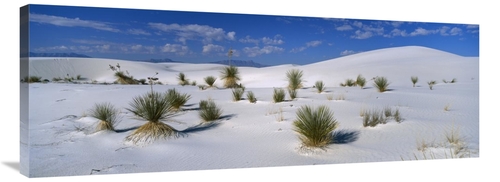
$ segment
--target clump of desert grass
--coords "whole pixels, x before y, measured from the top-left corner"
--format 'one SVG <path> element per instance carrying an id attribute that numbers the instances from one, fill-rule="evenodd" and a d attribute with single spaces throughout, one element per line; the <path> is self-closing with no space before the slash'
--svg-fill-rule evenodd
<path id="1" fill-rule="evenodd" d="M 204 78 L 205 83 L 210 87 L 214 87 L 214 84 L 216 80 L 216 77 L 212 76 L 208 76 Z"/>
<path id="2" fill-rule="evenodd" d="M 187 94 L 186 93 L 182 94 L 179 92 L 174 88 L 175 89 L 169 89 L 165 94 L 166 99 L 169 101 L 173 110 L 177 111 L 181 110 L 181 108 L 191 97 L 191 95 Z"/>
<path id="3" fill-rule="evenodd" d="M 247 99 L 248 99 L 250 103 L 256 103 L 257 100 L 253 92 L 252 91 L 248 91 L 247 94 Z"/>
<path id="4" fill-rule="evenodd" d="M 35 83 L 42 82 L 42 77 L 38 76 L 25 76 L 23 80 L 23 82 L 30 83 Z"/>
<path id="5" fill-rule="evenodd" d="M 118 124 L 119 120 L 118 121 L 119 110 L 114 107 L 113 105 L 107 102 L 103 102 L 105 103 L 99 103 L 95 104 L 93 108 L 89 110 L 89 111 L 88 115 L 95 118 L 99 120 L 99 121 L 96 127 L 96 131 L 100 131 L 104 130 L 109 131 L 115 131 L 115 126 Z"/>
<path id="6" fill-rule="evenodd" d="M 417 82 L 418 82 L 418 77 L 416 76 L 411 76 L 411 82 L 413 83 L 413 87 L 415 87 Z"/>
<path id="7" fill-rule="evenodd" d="M 351 87 L 356 86 L 356 81 L 353 79 L 346 79 L 345 82 L 340 84 L 340 86 L 345 87 Z"/>
<path id="8" fill-rule="evenodd" d="M 133 76 L 126 74 L 122 71 L 116 71 L 114 75 L 116 79 L 116 82 L 120 84 L 135 84 L 139 83 L 133 78 Z"/>
<path id="9" fill-rule="evenodd" d="M 432 80 L 427 82 L 430 89 L 431 90 L 433 90 L 433 86 L 437 83 L 435 80 Z"/>
<path id="10" fill-rule="evenodd" d="M 383 77 L 378 77 L 376 78 L 375 78 L 374 82 L 374 86 L 376 87 L 379 92 L 384 92 L 388 90 L 388 87 L 390 83 L 388 82 L 387 78 Z"/>
<path id="11" fill-rule="evenodd" d="M 212 99 L 207 99 L 209 100 L 201 100 L 199 104 L 200 109 L 199 113 L 199 117 L 205 122 L 210 122 L 219 119 L 222 114 L 222 109 L 218 106 L 216 104 Z"/>
<path id="12" fill-rule="evenodd" d="M 333 94 L 327 94 L 326 97 L 326 99 L 330 101 L 333 100 L 334 96 Z"/>
<path id="13" fill-rule="evenodd" d="M 315 89 L 316 88 L 318 93 L 322 93 L 325 89 L 325 85 L 324 85 L 323 81 L 316 81 L 314 87 L 315 85 Z"/>
<path id="14" fill-rule="evenodd" d="M 298 89 L 292 89 L 288 88 L 288 92 L 291 100 L 295 100 L 293 99 L 297 98 L 298 91 L 296 90 Z"/>
<path id="15" fill-rule="evenodd" d="M 303 87 L 303 78 L 302 80 L 303 75 L 303 71 L 301 70 L 296 69 L 292 69 L 288 71 L 287 70 L 286 77 L 287 75 L 288 84 L 288 88 L 292 90 L 296 90 Z"/>
<path id="16" fill-rule="evenodd" d="M 179 85 L 186 86 L 184 85 L 189 85 L 189 80 L 187 79 L 185 74 L 181 72 L 180 72 L 177 77 L 177 79 L 179 83 Z"/>
<path id="17" fill-rule="evenodd" d="M 276 103 L 283 102 L 285 98 L 285 93 L 284 89 L 280 88 L 274 88 L 273 95 L 273 101 Z"/>
<path id="18" fill-rule="evenodd" d="M 234 88 L 238 86 L 237 82 L 242 79 L 241 78 L 240 75 L 239 70 L 237 67 L 233 66 L 227 66 L 229 67 L 224 67 L 222 71 L 220 72 L 221 74 L 221 78 L 224 82 L 224 84 L 223 84 L 225 88 Z"/>
<path id="19" fill-rule="evenodd" d="M 242 88 L 233 88 L 232 91 L 233 101 L 240 101 L 244 92 L 244 89 Z"/>
<path id="20" fill-rule="evenodd" d="M 294 130 L 298 133 L 303 147 L 310 148 L 323 148 L 332 143 L 333 140 L 332 133 L 337 127 L 339 125 L 334 117 L 334 113 L 326 106 L 323 105 L 316 108 L 312 108 L 311 106 L 303 106 L 297 110 L 296 114 L 296 118 L 293 122 Z"/>
<path id="21" fill-rule="evenodd" d="M 132 113 L 137 119 L 147 121 L 147 123 L 143 125 L 136 130 L 131 134 L 125 138 L 126 141 L 130 141 L 136 144 L 140 142 L 143 143 L 149 143 L 161 139 L 165 139 L 178 136 L 178 131 L 169 125 L 163 122 L 170 121 L 175 114 L 176 110 L 172 105 L 170 100 L 166 93 L 152 92 L 139 96 L 135 97 L 131 103 L 130 101 L 130 107 L 126 109 Z"/>
<path id="22" fill-rule="evenodd" d="M 360 112 L 360 116 L 362 117 L 363 127 L 374 127 L 380 124 L 386 124 L 390 118 L 391 119 L 392 119 L 398 123 L 402 123 L 403 119 L 400 112 L 398 108 L 394 110 L 389 107 L 383 107 L 385 108 L 381 110 L 375 109 L 370 110 L 370 111 L 363 109 Z"/>
<path id="23" fill-rule="evenodd" d="M 364 78 L 361 74 L 357 76 L 356 81 L 356 85 L 360 87 L 362 89 L 363 89 L 366 83 L 366 78 Z"/>

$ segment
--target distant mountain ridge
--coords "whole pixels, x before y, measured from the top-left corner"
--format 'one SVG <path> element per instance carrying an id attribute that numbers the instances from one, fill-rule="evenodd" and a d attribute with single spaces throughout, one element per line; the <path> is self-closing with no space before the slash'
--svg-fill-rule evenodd
<path id="1" fill-rule="evenodd" d="M 229 63 L 234 66 L 243 67 L 254 67 L 259 68 L 263 67 L 267 67 L 270 65 L 265 65 L 258 63 L 254 62 L 251 60 L 221 60 L 223 61 L 218 61 L 210 62 L 208 63 L 217 64 L 229 65 Z"/>
<path id="2" fill-rule="evenodd" d="M 73 57 L 86 58 L 90 58 L 92 57 L 83 54 L 71 53 L 41 53 L 29 52 L 29 57 Z"/>

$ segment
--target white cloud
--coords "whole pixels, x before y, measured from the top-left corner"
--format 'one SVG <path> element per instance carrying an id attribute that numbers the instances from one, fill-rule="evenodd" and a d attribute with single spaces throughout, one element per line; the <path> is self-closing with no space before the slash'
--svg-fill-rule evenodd
<path id="1" fill-rule="evenodd" d="M 114 32 L 120 32 L 120 30 L 115 28 L 114 28 L 107 23 L 103 22 L 86 20 L 82 20 L 78 18 L 70 18 L 57 16 L 53 16 L 40 14 L 30 14 L 30 21 L 39 23 L 55 25 L 55 26 L 74 27 L 82 27 L 91 28 L 99 30 Z"/>
<path id="2" fill-rule="evenodd" d="M 291 50 L 290 51 L 290 52 L 295 53 L 301 52 L 307 49 L 308 48 L 304 46 L 302 47 L 294 48 Z"/>
<path id="3" fill-rule="evenodd" d="M 403 24 L 405 23 L 403 22 L 396 21 L 394 22 L 389 23 L 394 27 L 398 27 Z"/>
<path id="4" fill-rule="evenodd" d="M 360 30 L 357 30 L 355 33 L 355 35 L 352 35 L 351 38 L 358 39 L 365 39 L 369 38 L 373 36 L 373 33 L 369 31 L 364 31 L 364 32 Z"/>
<path id="5" fill-rule="evenodd" d="M 428 30 L 420 27 L 418 28 L 414 31 L 410 33 L 410 36 L 413 36 L 424 35 L 434 34 L 440 31 L 438 30 Z"/>
<path id="6" fill-rule="evenodd" d="M 126 31 L 130 34 L 137 35 L 150 35 L 152 34 L 141 29 L 129 29 Z"/>
<path id="7" fill-rule="evenodd" d="M 192 24 L 184 25 L 174 24 L 152 23 L 147 24 L 152 28 L 160 30 L 164 32 L 170 33 L 174 33 L 178 36 L 187 39 L 192 39 L 201 38 L 204 43 L 211 43 L 212 41 L 233 40 L 235 39 L 235 32 L 231 32 L 227 33 L 221 28 L 215 28 L 210 26 L 204 25 Z"/>
<path id="8" fill-rule="evenodd" d="M 264 54 L 279 53 L 284 51 L 284 49 L 279 47 L 273 46 L 266 46 L 262 48 L 258 47 L 259 46 L 255 46 L 253 47 L 247 47 L 243 48 L 243 52 L 249 57 L 256 57 L 256 56 Z"/>
<path id="9" fill-rule="evenodd" d="M 479 27 L 479 25 L 467 25 L 467 27 L 465 28 L 470 29 L 478 29 Z"/>
<path id="10" fill-rule="evenodd" d="M 396 28 L 397 29 L 392 30 L 389 34 L 384 35 L 384 37 L 396 37 L 398 36 L 405 37 L 410 35 L 406 33 L 406 30 L 400 30 Z"/>
<path id="11" fill-rule="evenodd" d="M 446 32 L 451 28 L 447 26 L 444 26 L 440 28 L 439 31 L 441 35 L 445 36 L 450 35 Z"/>
<path id="12" fill-rule="evenodd" d="M 306 46 L 309 47 L 315 47 L 320 45 L 321 43 L 322 45 L 322 41 L 316 40 L 315 41 L 311 41 L 306 43 Z"/>
<path id="13" fill-rule="evenodd" d="M 268 37 L 264 37 L 261 39 L 264 44 L 273 45 L 279 45 L 284 43 L 284 41 L 280 39 L 280 36 L 278 35 L 276 36 L 272 39 Z"/>
<path id="14" fill-rule="evenodd" d="M 354 54 L 358 53 L 358 52 L 351 50 L 345 50 L 341 52 L 340 55 L 343 56 Z"/>
<path id="15" fill-rule="evenodd" d="M 135 45 L 131 46 L 131 49 L 134 51 L 140 51 L 143 47 L 144 46 L 137 44 L 139 45 Z"/>
<path id="16" fill-rule="evenodd" d="M 161 52 L 168 53 L 174 53 L 178 55 L 184 55 L 188 53 L 189 52 L 189 48 L 186 46 L 181 45 L 177 44 L 168 44 L 168 43 L 161 47 Z"/>
<path id="17" fill-rule="evenodd" d="M 376 33 L 378 35 L 383 35 L 384 31 L 384 28 L 382 27 L 375 28 L 371 26 L 364 26 L 363 29 L 364 31 L 369 32 Z"/>
<path id="18" fill-rule="evenodd" d="M 207 44 L 209 45 L 204 45 L 203 48 L 202 53 L 204 54 L 208 54 L 212 52 L 220 52 L 224 51 L 224 47 L 220 46 L 221 45 Z"/>
<path id="19" fill-rule="evenodd" d="M 39 52 L 43 52 L 58 51 L 67 51 L 68 49 L 68 47 L 61 45 L 62 46 L 58 46 L 44 47 L 36 48 L 35 51 Z"/>
<path id="20" fill-rule="evenodd" d="M 450 32 L 451 35 L 461 35 L 462 33 L 462 29 L 455 27 L 451 29 Z"/>
<path id="21" fill-rule="evenodd" d="M 227 34 L 227 38 L 230 40 L 235 40 L 235 34 L 237 34 L 233 31 L 228 33 Z"/>
<path id="22" fill-rule="evenodd" d="M 354 29 L 351 27 L 352 26 L 345 24 L 347 25 L 343 25 L 341 26 L 336 28 L 336 30 L 341 31 L 345 31 Z"/>
<path id="23" fill-rule="evenodd" d="M 362 24 L 364 23 L 356 21 L 352 23 L 354 24 L 353 25 L 359 28 L 360 28 L 364 25 Z"/>
<path id="24" fill-rule="evenodd" d="M 253 39 L 249 36 L 244 37 L 246 38 L 239 39 L 239 42 L 246 43 L 253 43 L 257 45 L 258 45 L 260 41 L 257 39 Z"/>

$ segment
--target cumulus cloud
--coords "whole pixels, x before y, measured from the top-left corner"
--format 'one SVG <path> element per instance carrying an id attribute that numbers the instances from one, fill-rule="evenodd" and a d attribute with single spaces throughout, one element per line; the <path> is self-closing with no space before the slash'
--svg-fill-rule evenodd
<path id="1" fill-rule="evenodd" d="M 290 52 L 295 53 L 301 52 L 305 50 L 310 47 L 316 47 L 322 44 L 322 41 L 317 40 L 313 40 L 315 41 L 312 41 L 305 43 L 305 46 L 294 48 L 291 50 L 290 51 Z"/>
<path id="2" fill-rule="evenodd" d="M 461 35 L 462 33 L 462 29 L 458 28 L 459 27 L 455 27 L 451 29 L 450 32 L 451 35 Z"/>
<path id="3" fill-rule="evenodd" d="M 161 52 L 168 53 L 174 53 L 178 55 L 185 55 L 189 52 L 189 48 L 186 46 L 181 45 L 177 44 L 168 44 L 168 43 L 161 47 Z"/>
<path id="4" fill-rule="evenodd" d="M 30 14 L 30 21 L 33 22 L 45 24 L 49 24 L 57 26 L 72 27 L 82 27 L 91 28 L 99 30 L 114 32 L 120 32 L 120 30 L 112 27 L 109 23 L 96 21 L 86 20 L 82 20 L 78 18 L 70 18 L 58 16 L 54 16 L 41 14 Z"/>
<path id="5" fill-rule="evenodd" d="M 202 53 L 204 54 L 208 54 L 212 52 L 220 52 L 224 51 L 224 47 L 220 46 L 221 45 L 207 44 L 209 45 L 204 45 L 203 48 Z"/>
<path id="6" fill-rule="evenodd" d="M 210 43 L 214 41 L 231 40 L 235 40 L 235 32 L 230 32 L 226 33 L 226 31 L 221 28 L 216 28 L 209 26 L 205 25 L 191 24 L 183 25 L 175 24 L 152 23 L 148 23 L 149 27 L 168 33 L 173 33 L 180 37 L 187 39 L 194 40 L 200 38 L 205 43 Z"/>
<path id="7" fill-rule="evenodd" d="M 341 26 L 336 28 L 336 30 L 341 31 L 345 31 L 354 29 L 352 27 L 352 26 L 345 24 L 347 25 L 343 25 Z"/>
<path id="8" fill-rule="evenodd" d="M 437 33 L 439 30 L 428 30 L 420 27 L 418 28 L 412 32 L 411 31 L 410 36 L 426 35 L 433 34 Z"/>
<path id="9" fill-rule="evenodd" d="M 364 23 L 356 21 L 352 23 L 353 25 L 359 28 L 360 28 L 364 25 L 362 24 Z"/>
<path id="10" fill-rule="evenodd" d="M 150 35 L 152 34 L 141 29 L 129 29 L 128 28 L 127 33 L 135 35 Z"/>
<path id="11" fill-rule="evenodd" d="M 280 35 L 276 35 L 274 38 L 264 37 L 261 39 L 264 44 L 273 45 L 279 45 L 285 43 L 283 42 L 285 41 L 281 40 L 281 36 Z"/>
<path id="12" fill-rule="evenodd" d="M 262 48 L 258 47 L 260 46 L 255 46 L 253 47 L 247 47 L 243 48 L 243 52 L 249 57 L 256 57 L 256 56 L 264 54 L 279 53 L 284 51 L 284 49 L 279 47 L 273 46 L 265 46 Z"/>
<path id="13" fill-rule="evenodd" d="M 245 38 L 243 38 L 239 39 L 239 42 L 246 43 L 254 43 L 254 44 L 258 45 L 260 41 L 258 39 L 254 39 L 247 35 Z"/>
<path id="14" fill-rule="evenodd" d="M 343 56 L 354 54 L 359 53 L 353 50 L 345 50 L 341 52 L 340 55 Z"/>
<path id="15" fill-rule="evenodd" d="M 365 31 L 357 30 L 355 33 L 355 35 L 352 35 L 351 38 L 358 39 L 365 39 L 369 38 L 373 36 L 373 33 L 369 31 Z"/>

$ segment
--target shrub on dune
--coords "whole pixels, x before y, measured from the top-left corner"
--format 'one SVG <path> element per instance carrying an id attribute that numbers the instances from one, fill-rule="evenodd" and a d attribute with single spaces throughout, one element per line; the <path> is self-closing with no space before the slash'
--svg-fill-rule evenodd
<path id="1" fill-rule="evenodd" d="M 433 87 L 436 83 L 437 82 L 433 80 L 428 82 L 427 82 L 431 91 L 432 89 L 433 91 Z"/>
<path id="2" fill-rule="evenodd" d="M 186 86 L 184 85 L 189 85 L 189 81 L 186 77 L 184 73 L 183 74 L 182 72 L 178 74 L 177 78 L 179 82 L 179 85 Z"/>
<path id="3" fill-rule="evenodd" d="M 40 82 L 42 81 L 42 77 L 36 76 L 25 76 L 23 80 L 24 82 L 31 83 Z"/>
<path id="4" fill-rule="evenodd" d="M 247 99 L 248 99 L 250 103 L 256 103 L 257 100 L 253 92 L 252 91 L 248 91 L 247 94 Z"/>
<path id="5" fill-rule="evenodd" d="M 181 108 L 191 97 L 191 95 L 187 94 L 186 93 L 182 94 L 174 89 L 169 89 L 166 93 L 166 99 L 170 102 L 173 109 L 173 110 L 177 111 L 181 109 Z"/>
<path id="6" fill-rule="evenodd" d="M 273 101 L 276 103 L 283 102 L 285 98 L 285 93 L 284 89 L 280 88 L 274 88 Z"/>
<path id="7" fill-rule="evenodd" d="M 356 81 L 356 85 L 361 86 L 359 87 L 363 89 L 366 83 L 366 79 L 361 75 L 358 75 Z"/>
<path id="8" fill-rule="evenodd" d="M 389 82 L 388 82 L 387 78 L 383 77 L 377 77 L 374 81 L 374 85 L 377 89 L 379 92 L 383 92 L 387 91 L 387 87 L 389 86 Z"/>
<path id="9" fill-rule="evenodd" d="M 117 80 L 116 81 L 117 83 L 122 84 L 137 84 L 136 80 L 132 77 L 134 76 L 130 76 L 126 74 L 121 71 L 116 71 L 114 75 Z"/>
<path id="10" fill-rule="evenodd" d="M 330 111 L 328 107 L 324 106 L 320 106 L 314 109 L 309 106 L 303 106 L 299 108 L 296 114 L 296 119 L 293 123 L 294 129 L 299 135 L 299 139 L 302 141 L 302 145 L 306 147 L 316 147 L 321 148 L 327 145 L 332 143 L 332 132 L 336 129 L 338 124 L 333 116 L 333 112 Z"/>
<path id="11" fill-rule="evenodd" d="M 113 131 L 115 130 L 115 127 L 118 122 L 118 118 L 119 110 L 109 103 L 105 102 L 107 103 L 103 103 L 95 104 L 94 106 L 89 112 L 89 116 L 93 117 L 99 120 L 99 122 L 96 128 L 96 131 L 106 130 Z"/>
<path id="12" fill-rule="evenodd" d="M 415 87 L 415 86 L 418 81 L 418 77 L 414 76 L 413 77 L 412 75 L 411 80 L 413 84 L 413 87 Z"/>
<path id="13" fill-rule="evenodd" d="M 240 101 L 242 96 L 244 92 L 244 89 L 242 88 L 234 88 L 233 90 L 232 88 L 233 101 Z"/>
<path id="14" fill-rule="evenodd" d="M 322 93 L 324 91 L 325 87 L 324 83 L 321 81 L 316 81 L 315 84 L 315 88 L 316 88 L 318 93 Z"/>
<path id="15" fill-rule="evenodd" d="M 293 99 L 297 98 L 297 89 L 292 89 L 288 88 L 288 92 L 291 100 L 295 100 Z"/>
<path id="16" fill-rule="evenodd" d="M 211 87 L 215 86 L 213 84 L 215 83 L 216 79 L 214 76 L 208 76 L 204 78 L 205 83 L 210 87 Z"/>
<path id="17" fill-rule="evenodd" d="M 222 114 L 222 109 L 219 108 L 214 101 L 209 99 L 210 100 L 204 100 L 200 101 L 200 108 L 199 115 L 202 120 L 203 118 L 203 121 L 208 122 L 213 121 L 219 119 Z"/>
<path id="18" fill-rule="evenodd" d="M 303 87 L 303 83 L 302 85 L 303 79 L 302 81 L 303 72 L 300 70 L 296 69 L 292 69 L 288 71 L 287 72 L 286 74 L 288 82 L 289 83 L 288 86 L 289 89 L 295 90 Z"/>
<path id="19" fill-rule="evenodd" d="M 224 87 L 227 88 L 234 88 L 238 86 L 237 81 L 241 80 L 240 74 L 238 68 L 234 66 L 227 66 L 229 67 L 225 67 L 221 72 L 221 79 L 224 80 Z"/>
<path id="20" fill-rule="evenodd" d="M 170 137 L 177 136 L 178 131 L 169 125 L 163 122 L 170 120 L 175 114 L 175 110 L 166 94 L 155 92 L 151 92 L 141 96 L 135 97 L 130 104 L 130 108 L 127 108 L 127 110 L 134 114 L 138 119 L 147 121 L 147 123 L 143 125 L 133 132 L 133 133 L 126 137 L 125 141 L 130 141 L 135 144 L 139 142 L 146 142 L 144 143 L 152 142 L 159 139 L 166 139 Z"/>

